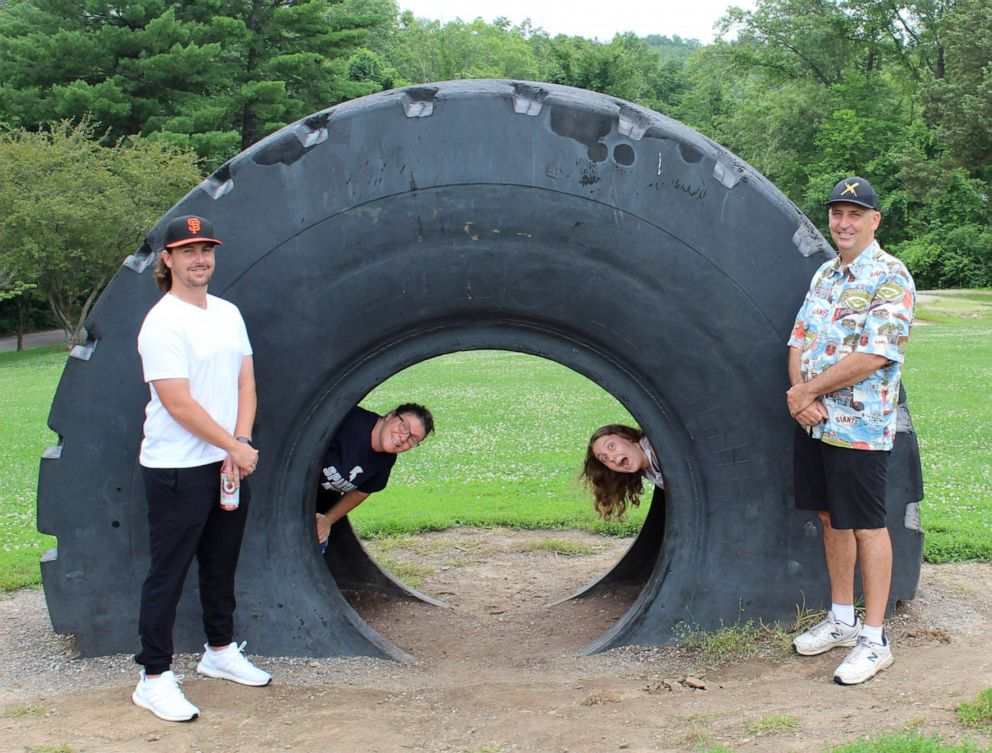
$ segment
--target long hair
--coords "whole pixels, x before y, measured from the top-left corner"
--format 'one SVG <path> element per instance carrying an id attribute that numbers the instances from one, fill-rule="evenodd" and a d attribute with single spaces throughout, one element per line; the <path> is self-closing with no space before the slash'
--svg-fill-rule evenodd
<path id="1" fill-rule="evenodd" d="M 592 491 L 594 498 L 594 509 L 606 521 L 622 521 L 626 519 L 627 505 L 639 506 L 641 494 L 643 490 L 643 476 L 642 472 L 632 473 L 620 473 L 607 468 L 594 456 L 593 443 L 601 437 L 612 434 L 619 436 L 636 444 L 645 436 L 640 429 L 620 424 L 609 424 L 601 427 L 595 431 L 589 441 L 586 454 L 580 476 L 581 481 Z"/>
<path id="2" fill-rule="evenodd" d="M 167 294 L 170 291 L 172 283 L 172 276 L 171 269 L 165 265 L 161 254 L 159 254 L 153 267 L 153 277 L 159 289 Z"/>

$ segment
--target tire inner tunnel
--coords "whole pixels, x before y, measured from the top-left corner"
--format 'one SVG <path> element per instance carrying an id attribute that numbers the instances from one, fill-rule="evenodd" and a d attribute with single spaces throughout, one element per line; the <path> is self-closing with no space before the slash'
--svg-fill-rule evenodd
<path id="1" fill-rule="evenodd" d="M 474 461 L 483 471 L 493 468 L 492 460 L 513 463 L 511 446 L 530 447 L 525 427 L 537 425 L 549 407 L 555 408 L 549 421 L 558 425 L 544 426 L 541 441 L 569 448 L 558 461 L 561 467 L 547 471 L 568 477 L 565 482 L 548 481 L 540 489 L 519 493 L 539 508 L 544 494 L 569 499 L 571 506 L 589 521 L 597 520 L 590 494 L 576 483 L 588 437 L 600 424 L 613 423 L 641 426 L 638 420 L 602 386 L 557 363 L 527 356 L 512 360 L 512 370 L 524 384 L 530 384 L 522 372 L 530 367 L 564 384 L 556 392 L 549 386 L 543 396 L 555 405 L 522 405 L 510 395 L 505 399 L 517 406 L 510 418 L 493 416 L 485 425 L 494 442 L 495 456 Z M 444 597 L 431 596 L 397 578 L 370 553 L 349 518 L 362 518 L 367 505 L 376 505 L 378 495 L 390 494 L 401 507 L 413 504 L 404 499 L 403 476 L 407 466 L 418 466 L 418 451 L 399 454 L 386 490 L 371 495 L 359 508 L 333 525 L 324 559 L 336 587 L 365 621 L 370 599 L 379 609 L 381 599 L 411 599 L 441 607 L 449 606 Z M 615 562 L 589 583 L 561 583 L 560 597 L 542 604 L 545 609 L 554 609 L 564 601 L 608 593 L 629 605 L 648 580 L 664 548 L 665 492 L 655 488 L 645 479 L 645 490 L 641 497 L 641 515 L 629 511 L 637 520 L 637 536 Z M 361 401 L 364 406 L 375 405 L 381 415 L 402 402 L 417 401 L 456 424 L 442 418 L 430 443 L 445 442 L 446 451 L 467 453 L 472 433 L 464 423 L 471 420 L 458 413 L 468 407 L 464 401 L 454 408 L 447 405 L 442 393 L 416 378 L 433 374 L 451 362 L 443 357 L 426 359 L 390 377 Z M 431 481 L 443 487 L 460 482 L 459 470 L 476 477 L 470 462 L 444 466 L 453 477 L 440 476 Z M 497 356 L 496 369 L 509 362 L 509 352 L 468 350 L 467 355 Z M 510 375 L 502 372 L 488 375 L 488 382 L 499 390 L 509 387 Z M 580 406 L 569 408 L 568 398 L 584 399 L 584 407 L 593 402 L 599 422 Z M 507 497 L 516 495 L 515 479 L 508 475 L 500 479 Z M 471 407 L 484 413 L 495 407 L 493 398 L 484 398 Z M 664 449 L 647 433 L 663 467 L 666 461 Z M 412 474 L 420 478 L 432 468 L 430 459 Z M 457 436 L 458 450 L 447 437 L 449 431 Z M 576 359 L 589 369 L 589 360 Z M 420 398 L 423 393 L 431 394 L 430 400 Z M 433 372 L 419 368 L 429 364 Z M 431 342 L 422 344 L 430 352 Z M 399 380 L 404 387 L 392 386 Z M 518 434 L 512 442 L 506 439 Z M 326 441 L 319 452 L 326 450 Z"/>

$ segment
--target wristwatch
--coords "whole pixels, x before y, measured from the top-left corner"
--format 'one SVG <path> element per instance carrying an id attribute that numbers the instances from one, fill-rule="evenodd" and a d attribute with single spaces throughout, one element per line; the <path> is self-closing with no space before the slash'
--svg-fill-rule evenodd
<path id="1" fill-rule="evenodd" d="M 247 437 L 243 436 L 237 436 L 236 439 L 238 442 L 246 444 L 251 444 L 251 439 Z"/>

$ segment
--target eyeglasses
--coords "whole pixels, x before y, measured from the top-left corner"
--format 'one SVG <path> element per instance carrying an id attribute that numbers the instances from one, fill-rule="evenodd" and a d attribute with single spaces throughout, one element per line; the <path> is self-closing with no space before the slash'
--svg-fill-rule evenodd
<path id="1" fill-rule="evenodd" d="M 409 445 L 413 448 L 417 448 L 423 439 L 424 438 L 418 438 L 413 434 L 409 425 L 404 419 L 400 418 L 399 423 L 399 431 L 404 437 L 401 441 Z"/>

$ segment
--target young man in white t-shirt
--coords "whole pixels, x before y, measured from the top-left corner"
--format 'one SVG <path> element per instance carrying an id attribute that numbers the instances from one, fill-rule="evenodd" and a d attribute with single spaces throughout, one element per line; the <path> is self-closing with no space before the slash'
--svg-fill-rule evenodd
<path id="1" fill-rule="evenodd" d="M 219 244 L 209 220 L 193 215 L 174 218 L 167 226 L 164 246 L 155 266 L 155 279 L 165 294 L 147 315 L 138 336 L 138 348 L 150 393 L 139 460 L 147 494 L 151 563 L 142 591 L 139 619 L 141 650 L 134 658 L 144 668 L 131 700 L 168 721 L 192 721 L 200 711 L 186 699 L 171 668 L 173 653 L 172 630 L 186 575 L 194 557 L 198 560 L 200 595 L 207 644 L 197 672 L 253 686 L 268 685 L 271 676 L 249 662 L 233 639 L 234 580 L 251 494 L 244 479 L 257 468 L 259 453 L 250 445 L 256 401 L 251 345 L 238 307 L 206 292 L 214 267 L 214 247 Z M 234 510 L 220 508 L 221 470 L 240 487 L 240 503 Z"/>

